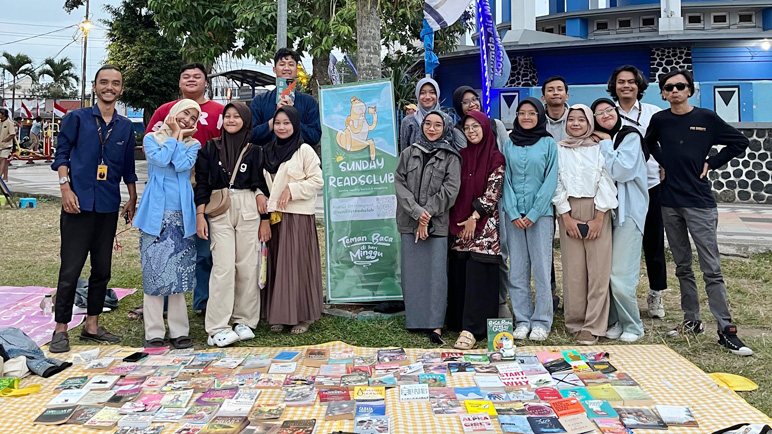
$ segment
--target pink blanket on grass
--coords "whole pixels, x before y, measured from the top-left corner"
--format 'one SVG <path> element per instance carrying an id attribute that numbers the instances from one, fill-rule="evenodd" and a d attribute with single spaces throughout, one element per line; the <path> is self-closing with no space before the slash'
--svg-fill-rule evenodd
<path id="1" fill-rule="evenodd" d="M 46 315 L 41 311 L 40 304 L 45 295 L 53 292 L 54 288 L 34 287 L 18 287 L 0 286 L 0 328 L 14 327 L 23 331 L 40 346 L 50 342 L 55 325 L 53 313 Z M 86 314 L 74 314 L 72 320 L 68 325 L 69 330 L 83 323 Z M 119 300 L 135 292 L 136 289 L 113 288 Z"/>

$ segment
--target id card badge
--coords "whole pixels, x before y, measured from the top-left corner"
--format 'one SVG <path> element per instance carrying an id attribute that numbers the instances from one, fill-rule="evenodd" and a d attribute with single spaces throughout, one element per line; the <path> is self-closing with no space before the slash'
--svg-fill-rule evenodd
<path id="1" fill-rule="evenodd" d="M 108 166 L 104 164 L 100 164 L 99 166 L 98 164 L 97 176 L 97 180 L 100 181 L 104 181 L 108 178 L 107 177 Z"/>

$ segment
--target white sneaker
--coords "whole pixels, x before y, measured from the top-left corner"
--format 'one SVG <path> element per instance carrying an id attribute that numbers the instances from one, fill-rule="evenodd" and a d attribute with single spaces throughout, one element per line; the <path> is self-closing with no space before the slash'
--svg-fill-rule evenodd
<path id="1" fill-rule="evenodd" d="M 239 341 L 239 336 L 236 332 L 231 329 L 228 329 L 217 332 L 214 336 L 209 336 L 207 340 L 207 344 L 211 346 L 224 347 L 232 344 Z"/>
<path id="2" fill-rule="evenodd" d="M 606 335 L 605 337 L 609 339 L 614 340 L 619 339 L 622 334 L 623 336 L 623 331 L 621 327 L 618 322 L 611 327 L 607 330 Z"/>
<path id="3" fill-rule="evenodd" d="M 521 325 L 516 327 L 513 333 L 513 338 L 516 340 L 523 340 L 527 338 L 530 331 L 528 327 L 526 326 Z"/>
<path id="4" fill-rule="evenodd" d="M 623 342 L 630 343 L 634 342 L 640 339 L 644 335 L 638 335 L 633 333 L 625 332 L 619 336 L 619 340 Z"/>
<path id="5" fill-rule="evenodd" d="M 237 324 L 232 328 L 238 336 L 240 341 L 250 340 L 256 337 L 250 327 L 242 324 Z"/>
<path id="6" fill-rule="evenodd" d="M 543 328 L 539 327 L 534 327 L 531 331 L 529 338 L 532 341 L 540 341 L 538 342 L 544 341 L 548 338 L 549 334 L 549 332 Z"/>
<path id="7" fill-rule="evenodd" d="M 650 318 L 665 318 L 665 312 L 663 304 L 663 300 L 662 291 L 656 291 L 650 290 L 647 299 L 648 313 Z"/>

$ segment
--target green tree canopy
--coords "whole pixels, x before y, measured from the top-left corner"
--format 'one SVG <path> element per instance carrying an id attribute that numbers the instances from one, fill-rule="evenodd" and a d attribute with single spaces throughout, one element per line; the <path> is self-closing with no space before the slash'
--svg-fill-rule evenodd
<path id="1" fill-rule="evenodd" d="M 178 96 L 179 69 L 182 65 L 181 45 L 174 39 L 170 40 L 162 36 L 159 28 L 155 21 L 153 12 L 148 9 L 146 0 L 124 0 L 118 7 L 104 6 L 111 17 L 104 22 L 108 28 L 107 37 L 110 42 L 108 46 L 108 62 L 120 68 L 123 74 L 124 88 L 121 100 L 131 107 L 144 109 L 147 121 L 155 109 L 164 103 L 174 99 Z"/>
<path id="2" fill-rule="evenodd" d="M 20 76 L 30 76 L 35 82 L 37 79 L 32 59 L 28 55 L 21 53 L 14 55 L 8 52 L 3 52 L 2 55 L 3 60 L 0 63 L 0 68 L 11 75 L 13 77 L 12 92 L 12 113 L 15 112 L 15 104 L 16 82 Z"/>

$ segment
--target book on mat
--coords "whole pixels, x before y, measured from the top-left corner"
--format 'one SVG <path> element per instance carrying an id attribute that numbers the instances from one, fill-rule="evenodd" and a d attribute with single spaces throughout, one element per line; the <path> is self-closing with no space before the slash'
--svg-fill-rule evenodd
<path id="1" fill-rule="evenodd" d="M 550 405 L 555 413 L 559 418 L 575 414 L 585 414 L 585 409 L 581 403 L 577 398 L 573 397 L 569 397 L 550 401 Z"/>
<path id="2" fill-rule="evenodd" d="M 615 407 L 614 409 L 618 414 L 619 418 L 626 428 L 631 429 L 657 429 L 666 430 L 669 428 L 656 412 L 648 408 L 636 407 Z"/>
<path id="3" fill-rule="evenodd" d="M 578 399 L 579 401 L 590 400 L 594 399 L 586 388 L 582 387 L 575 387 L 573 388 L 563 388 L 558 390 L 561 396 L 565 398 L 569 398 L 573 397 Z"/>
<path id="4" fill-rule="evenodd" d="M 114 434 L 159 434 L 166 428 L 162 425 L 157 426 L 141 427 L 120 427 L 116 430 Z"/>
<path id="5" fill-rule="evenodd" d="M 465 354 L 463 362 L 467 363 L 476 364 L 486 364 L 490 363 L 488 356 L 484 354 Z"/>
<path id="6" fill-rule="evenodd" d="M 594 399 L 607 401 L 614 407 L 621 406 L 623 405 L 623 401 L 621 397 L 614 389 L 610 384 L 599 385 L 587 386 L 586 389 Z"/>
<path id="7" fill-rule="evenodd" d="M 444 374 L 419 374 L 419 384 L 426 384 L 430 387 L 446 387 L 447 385 L 446 378 Z"/>
<path id="8" fill-rule="evenodd" d="M 325 413 L 325 420 L 349 420 L 354 419 L 357 401 L 349 400 L 345 401 L 330 402 Z"/>
<path id="9" fill-rule="evenodd" d="M 529 417 L 529 422 L 531 427 L 535 434 L 558 433 L 566 433 L 559 421 L 557 417 Z"/>
<path id="10" fill-rule="evenodd" d="M 348 387 L 352 389 L 357 386 L 365 386 L 369 385 L 369 380 L 366 374 L 359 372 L 355 372 L 357 373 L 342 375 L 341 378 L 341 387 Z"/>
<path id="11" fill-rule="evenodd" d="M 271 374 L 290 374 L 294 373 L 297 369 L 297 363 L 295 362 L 277 363 L 275 362 L 271 364 L 268 373 Z"/>
<path id="12" fill-rule="evenodd" d="M 315 376 L 292 375 L 288 375 L 285 380 L 282 387 L 297 386 L 315 386 Z"/>
<path id="13" fill-rule="evenodd" d="M 320 366 L 318 376 L 340 377 L 347 374 L 346 364 L 328 364 Z"/>
<path id="14" fill-rule="evenodd" d="M 213 380 L 215 381 L 212 386 L 213 389 L 227 389 L 238 388 L 238 383 L 239 385 L 240 380 L 234 377 L 229 377 L 219 376 Z M 257 381 L 254 383 L 257 384 Z"/>
<path id="15" fill-rule="evenodd" d="M 571 388 L 584 387 L 585 385 L 583 381 L 574 373 L 562 373 L 560 374 L 553 374 L 552 379 L 554 383 L 554 387 L 560 389 Z"/>
<path id="16" fill-rule="evenodd" d="M 499 318 L 495 319 L 487 319 L 487 332 L 488 352 L 501 352 L 504 357 L 514 357 L 516 348 L 514 344 L 513 331 L 513 321 L 509 318 Z"/>
<path id="17" fill-rule="evenodd" d="M 347 365 L 346 373 L 349 374 L 359 372 L 363 373 L 369 377 L 373 375 L 374 370 L 374 366 L 359 366 Z M 378 375 L 383 375 L 383 372 Z M 397 367 L 400 365 L 393 365 Z"/>
<path id="18" fill-rule="evenodd" d="M 147 379 L 142 385 L 143 389 L 159 389 L 166 385 L 166 384 L 172 380 L 171 376 L 162 375 L 160 376 L 152 376 Z"/>
<path id="19" fill-rule="evenodd" d="M 496 432 L 492 421 L 489 415 L 485 414 L 462 414 L 458 416 L 464 433 L 471 433 L 492 434 Z"/>
<path id="20" fill-rule="evenodd" d="M 110 429 L 116 426 L 118 421 L 123 417 L 116 408 L 104 407 L 83 425 L 89 428 L 106 429 Z"/>
<path id="21" fill-rule="evenodd" d="M 622 399 L 625 407 L 649 407 L 654 404 L 654 400 L 638 386 L 612 386 L 612 387 Z"/>
<path id="22" fill-rule="evenodd" d="M 469 362 L 452 362 L 448 364 L 448 372 L 451 376 L 468 374 L 471 375 L 475 374 L 475 370 L 473 364 Z"/>
<path id="23" fill-rule="evenodd" d="M 224 357 L 212 363 L 212 366 L 217 367 L 231 369 L 235 369 L 244 361 L 244 357 Z"/>
<path id="24" fill-rule="evenodd" d="M 698 423 L 696 419 L 689 408 L 685 406 L 659 405 L 653 406 L 661 418 L 668 426 L 675 426 L 698 427 Z"/>
<path id="25" fill-rule="evenodd" d="M 242 367 L 240 372 L 244 373 L 246 371 L 254 370 L 258 370 L 266 368 L 271 364 L 271 359 L 269 354 L 251 354 L 245 357 L 242 363 Z"/>
<path id="26" fill-rule="evenodd" d="M 472 400 L 483 400 L 484 396 L 483 392 L 477 387 L 455 387 L 453 389 L 459 401 Z"/>
<path id="27" fill-rule="evenodd" d="M 422 362 L 417 362 L 406 365 L 400 366 L 398 369 L 398 374 L 401 378 L 402 375 L 418 375 L 424 373 L 423 364 Z"/>
<path id="28" fill-rule="evenodd" d="M 123 376 L 127 375 L 139 366 L 135 363 L 128 363 L 124 362 L 114 366 L 107 370 L 106 374 L 110 375 L 114 375 Z"/>
<path id="29" fill-rule="evenodd" d="M 286 378 L 286 374 L 262 374 L 255 384 L 255 388 L 268 389 L 278 389 L 282 387 Z"/>
<path id="30" fill-rule="evenodd" d="M 572 373 L 573 371 L 572 365 L 563 359 L 557 359 L 559 360 L 554 360 L 544 364 L 544 368 L 551 374 L 564 373 Z"/>
<path id="31" fill-rule="evenodd" d="M 397 381 L 393 373 L 391 373 L 382 376 L 372 377 L 368 379 L 370 386 L 375 387 L 384 387 L 389 388 L 397 386 Z"/>
<path id="32" fill-rule="evenodd" d="M 115 395 L 115 391 L 109 390 L 92 390 L 82 398 L 78 402 L 79 405 L 90 406 L 105 406 L 108 401 Z"/>
<path id="33" fill-rule="evenodd" d="M 232 399 L 239 401 L 247 401 L 253 403 L 257 400 L 262 393 L 262 390 L 248 389 L 239 389 Z"/>
<path id="34" fill-rule="evenodd" d="M 102 409 L 102 407 L 90 406 L 78 406 L 73 414 L 66 423 L 69 424 L 83 425 Z"/>
<path id="35" fill-rule="evenodd" d="M 475 376 L 474 380 L 478 388 L 482 390 L 498 390 L 506 388 L 498 376 Z"/>
<path id="36" fill-rule="evenodd" d="M 105 375 L 95 375 L 83 387 L 83 389 L 92 390 L 107 390 L 113 387 L 120 378 L 119 376 Z"/>
<path id="37" fill-rule="evenodd" d="M 317 387 L 339 387 L 341 383 L 340 377 L 327 376 L 323 375 L 315 375 L 314 385 Z"/>
<path id="38" fill-rule="evenodd" d="M 280 425 L 276 423 L 252 423 L 244 429 L 241 434 L 279 434 Z"/>
<path id="39" fill-rule="evenodd" d="M 272 358 L 272 363 L 279 363 L 294 362 L 298 360 L 301 356 L 301 352 L 297 351 L 281 351 Z"/>
<path id="40" fill-rule="evenodd" d="M 115 359 L 108 357 L 104 357 L 102 358 L 96 359 L 89 362 L 83 369 L 87 371 L 101 371 L 106 370 L 114 363 Z"/>
<path id="41" fill-rule="evenodd" d="M 567 434 L 581 434 L 595 431 L 596 425 L 583 413 L 579 413 L 563 416 L 557 419 Z"/>
<path id="42" fill-rule="evenodd" d="M 285 395 L 284 402 L 286 406 L 309 406 L 315 403 L 317 394 L 317 390 L 312 386 L 291 386 L 284 389 L 285 391 Z"/>
<path id="43" fill-rule="evenodd" d="M 188 404 L 192 397 L 193 393 L 194 393 L 192 389 L 187 389 L 185 390 L 168 392 L 163 394 L 163 397 L 160 404 L 164 407 L 175 408 L 184 408 L 188 406 Z"/>
<path id="44" fill-rule="evenodd" d="M 33 424 L 42 425 L 58 425 L 66 423 L 72 416 L 77 409 L 77 405 L 71 405 L 62 407 L 48 408 L 33 421 Z"/>
<path id="45" fill-rule="evenodd" d="M 385 387 L 356 386 L 355 386 L 352 393 L 352 398 L 359 402 L 376 401 L 380 401 L 385 400 L 386 394 Z"/>
<path id="46" fill-rule="evenodd" d="M 555 385 L 550 374 L 545 372 L 541 374 L 533 374 L 533 375 L 526 373 L 529 385 L 534 388 L 543 387 L 548 386 L 546 387 L 551 387 Z"/>
<path id="47" fill-rule="evenodd" d="M 405 401 L 428 400 L 429 398 L 429 389 L 428 385 L 424 384 L 417 384 L 415 385 L 404 385 L 399 387 L 400 397 L 400 401 Z"/>
<path id="48" fill-rule="evenodd" d="M 503 433 L 508 434 L 534 434 L 533 430 L 531 427 L 527 416 L 521 415 L 503 415 L 499 414 L 498 421 Z"/>
<path id="49" fill-rule="evenodd" d="M 80 376 L 76 377 L 70 377 L 65 380 L 56 387 L 55 390 L 64 390 L 79 389 L 86 384 L 88 380 L 88 376 Z"/>
<path id="50" fill-rule="evenodd" d="M 105 405 L 113 407 L 120 407 L 127 402 L 133 401 L 141 394 L 143 389 L 140 387 L 128 387 L 126 388 L 122 388 L 115 390 L 115 393 L 106 401 Z"/>
<path id="51" fill-rule="evenodd" d="M 170 408 L 160 407 L 152 417 L 153 422 L 160 422 L 177 423 L 181 421 L 183 417 L 187 414 L 188 408 Z"/>
<path id="52" fill-rule="evenodd" d="M 505 390 L 495 391 L 491 391 L 486 391 L 485 401 L 486 400 L 496 403 L 497 402 L 509 402 L 509 394 Z"/>
<path id="53" fill-rule="evenodd" d="M 268 404 L 257 403 L 248 417 L 250 421 L 272 420 L 281 419 L 286 407 L 283 403 L 266 403 Z"/>
<path id="54" fill-rule="evenodd" d="M 447 374 L 448 372 L 447 364 L 441 363 L 439 364 L 424 364 L 424 373 L 431 374 Z"/>
<path id="55" fill-rule="evenodd" d="M 554 411 L 550 405 L 546 403 L 536 402 L 523 403 L 528 415 L 534 417 L 557 417 Z"/>
<path id="56" fill-rule="evenodd" d="M 252 401 L 241 401 L 233 399 L 224 400 L 216 414 L 216 416 L 242 417 L 240 416 L 248 417 L 251 412 L 253 405 L 254 405 Z"/>
<path id="57" fill-rule="evenodd" d="M 608 374 L 616 372 L 617 370 L 610 362 L 606 361 L 588 361 L 587 363 L 592 370 L 604 373 L 604 374 Z"/>
<path id="58" fill-rule="evenodd" d="M 117 426 L 120 428 L 127 428 L 131 427 L 136 428 L 143 428 L 147 427 L 151 425 L 153 421 L 154 415 L 136 414 L 129 415 L 125 415 L 118 421 Z"/>
<path id="59" fill-rule="evenodd" d="M 386 414 L 386 407 L 384 401 L 378 402 L 357 402 L 356 406 L 355 417 L 365 416 L 370 415 L 374 415 L 378 416 Z"/>
<path id="60" fill-rule="evenodd" d="M 478 364 L 473 366 L 474 372 L 476 375 L 498 375 L 499 373 L 497 366 L 493 364 Z"/>
<path id="61" fill-rule="evenodd" d="M 303 359 L 303 363 L 305 366 L 318 368 L 322 365 L 328 364 L 330 353 L 328 349 L 312 348 L 306 349 L 305 358 Z"/>
<path id="62" fill-rule="evenodd" d="M 621 422 L 618 418 L 596 418 L 598 419 L 593 419 L 593 421 L 603 434 L 629 434 L 630 432 Z"/>
<path id="63" fill-rule="evenodd" d="M 353 360 L 353 366 L 374 366 L 377 362 L 377 355 L 371 355 L 365 356 L 359 355 L 361 356 L 355 356 Z"/>
<path id="64" fill-rule="evenodd" d="M 331 351 L 329 360 L 327 364 L 336 365 L 349 365 L 353 364 L 353 361 L 355 356 L 353 350 L 341 350 L 337 351 Z"/>
<path id="65" fill-rule="evenodd" d="M 603 400 L 586 400 L 581 402 L 585 408 L 588 418 L 592 419 L 601 418 L 618 418 L 618 415 L 611 405 L 607 401 Z"/>
<path id="66" fill-rule="evenodd" d="M 616 373 L 607 374 L 606 378 L 606 382 L 614 386 L 640 386 L 629 374 L 620 372 L 614 372 Z"/>
<path id="67" fill-rule="evenodd" d="M 279 433 L 298 434 L 314 434 L 316 427 L 316 419 L 301 419 L 299 420 L 287 420 L 283 422 L 280 426 Z"/>
<path id="68" fill-rule="evenodd" d="M 443 361 L 441 353 L 435 352 L 427 352 L 420 355 L 415 361 L 425 364 L 435 364 L 442 363 Z"/>
<path id="69" fill-rule="evenodd" d="M 420 384 L 419 382 L 420 374 L 411 375 L 405 374 L 401 374 L 398 379 L 397 382 L 398 385 L 411 385 Z"/>
<path id="70" fill-rule="evenodd" d="M 190 380 L 173 380 L 165 385 L 159 390 L 164 393 L 179 391 L 189 389 L 193 390 L 190 384 Z"/>
<path id="71" fill-rule="evenodd" d="M 354 433 L 359 434 L 390 434 L 391 428 L 390 418 L 384 415 L 382 416 L 374 416 L 356 417 L 354 425 Z"/>
<path id="72" fill-rule="evenodd" d="M 443 363 L 456 362 L 463 362 L 464 357 L 464 353 L 458 352 L 442 352 L 441 354 L 441 358 Z"/>
<path id="73" fill-rule="evenodd" d="M 318 391 L 319 398 L 322 405 L 332 402 L 345 401 L 351 400 L 351 390 L 346 387 L 319 387 Z"/>
<path id="74" fill-rule="evenodd" d="M 434 416 L 442 417 L 443 416 L 453 416 L 461 414 L 467 413 L 465 408 L 459 400 L 453 399 L 430 399 L 430 405 Z"/>
<path id="75" fill-rule="evenodd" d="M 390 364 L 394 363 L 400 365 L 406 365 L 410 363 L 406 351 L 402 348 L 394 348 L 390 349 L 381 349 L 377 350 L 377 359 L 379 364 Z"/>
<path id="76" fill-rule="evenodd" d="M 240 434 L 243 429 L 249 425 L 249 420 L 245 417 L 216 416 L 210 420 L 198 434 Z"/>
<path id="77" fill-rule="evenodd" d="M 487 414 L 492 417 L 496 417 L 497 415 L 496 409 L 491 401 L 483 400 L 468 400 L 463 402 L 467 412 L 467 413 L 472 414 L 483 413 Z"/>
<path id="78" fill-rule="evenodd" d="M 51 400 L 50 400 L 46 406 L 48 408 L 67 407 L 77 405 L 80 400 L 87 394 L 89 393 L 89 390 L 77 389 L 72 389 L 68 390 L 64 390 L 61 392 Z"/>
<path id="79" fill-rule="evenodd" d="M 456 394 L 454 388 L 446 387 L 442 388 L 438 387 L 431 387 L 431 388 L 426 385 L 423 386 L 427 386 L 428 391 L 430 399 L 457 399 L 461 400 Z"/>
<path id="80" fill-rule="evenodd" d="M 495 408 L 500 418 L 503 415 L 516 415 L 527 416 L 527 412 L 523 402 L 515 401 L 511 401 L 507 402 L 493 402 Z"/>
<path id="81" fill-rule="evenodd" d="M 186 423 L 171 434 L 197 434 L 203 429 L 203 425 L 198 425 L 194 424 Z"/>

